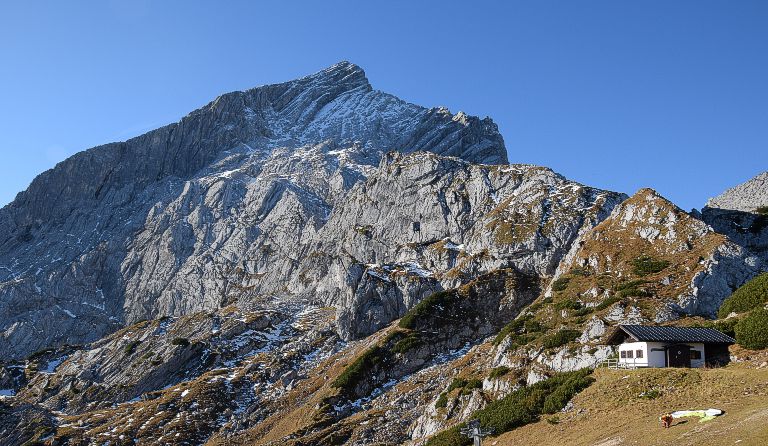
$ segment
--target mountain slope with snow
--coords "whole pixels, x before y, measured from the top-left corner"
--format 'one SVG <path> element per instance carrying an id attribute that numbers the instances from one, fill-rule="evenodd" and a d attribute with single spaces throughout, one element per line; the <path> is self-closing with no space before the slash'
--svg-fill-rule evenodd
<path id="1" fill-rule="evenodd" d="M 0 239 L 0 350 L 4 358 L 19 358 L 46 346 L 91 342 L 129 322 L 216 308 L 239 298 L 282 290 L 272 275 L 260 282 L 266 264 L 282 279 L 293 274 L 293 266 L 274 266 L 281 261 L 291 263 L 305 238 L 321 227 L 349 189 L 376 168 L 384 151 L 430 151 L 479 163 L 494 164 L 507 162 L 503 141 L 493 121 L 449 112 L 443 108 L 425 109 L 371 88 L 362 69 L 345 61 L 315 74 L 294 81 L 226 94 L 177 122 L 125 142 L 108 144 L 75 155 L 35 179 L 28 189 L 0 211 L 0 224 L 6 229 Z"/>

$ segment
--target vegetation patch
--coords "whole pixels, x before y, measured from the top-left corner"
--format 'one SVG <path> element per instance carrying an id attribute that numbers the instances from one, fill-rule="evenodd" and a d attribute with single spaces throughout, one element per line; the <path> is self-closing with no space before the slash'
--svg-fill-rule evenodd
<path id="1" fill-rule="evenodd" d="M 575 276 L 579 276 L 586 277 L 592 275 L 593 272 L 592 272 L 591 268 L 587 267 L 583 267 L 577 266 L 578 267 L 574 267 L 570 270 L 570 274 Z"/>
<path id="2" fill-rule="evenodd" d="M 581 334 L 578 330 L 564 329 L 558 330 L 559 331 L 544 338 L 543 347 L 549 349 L 556 348 L 567 344 L 576 340 Z"/>
<path id="3" fill-rule="evenodd" d="M 134 340 L 125 345 L 123 350 L 126 355 L 131 355 L 142 341 L 138 340 Z"/>
<path id="4" fill-rule="evenodd" d="M 573 312 L 574 316 L 581 317 L 585 316 L 592 313 L 595 309 L 591 307 L 583 307 Z"/>
<path id="5" fill-rule="evenodd" d="M 755 213 L 768 216 L 768 206 L 760 206 L 762 207 L 758 207 L 755 211 Z"/>
<path id="6" fill-rule="evenodd" d="M 750 349 L 755 350 L 768 348 L 768 320 L 768 310 L 764 309 L 758 309 L 753 311 L 748 315 L 739 321 L 735 326 L 735 333 L 737 342 L 744 347 Z"/>
<path id="7" fill-rule="evenodd" d="M 466 395 L 471 394 L 474 389 L 482 389 L 482 380 L 476 379 L 454 378 L 448 388 L 446 389 L 445 393 L 448 394 L 457 389 L 460 389 L 459 395 Z"/>
<path id="8" fill-rule="evenodd" d="M 695 327 L 711 328 L 719 331 L 727 335 L 735 338 L 735 327 L 739 320 L 739 319 L 734 317 L 729 319 L 712 321 L 707 321 L 700 323 L 692 325 Z"/>
<path id="9" fill-rule="evenodd" d="M 566 277 L 561 277 L 552 282 L 552 290 L 558 292 L 566 290 L 570 281 L 570 278 Z"/>
<path id="10" fill-rule="evenodd" d="M 723 303 L 718 314 L 721 318 L 727 317 L 731 312 L 740 313 L 749 311 L 764 305 L 768 300 L 768 273 L 764 273 L 757 276 L 740 287 L 729 297 Z"/>
<path id="11" fill-rule="evenodd" d="M 356 386 L 364 379 L 370 376 L 374 369 L 382 363 L 386 353 L 384 349 L 377 345 L 369 349 L 357 358 L 353 363 L 346 367 L 344 371 L 331 383 L 332 387 L 337 388 L 348 394 L 353 393 Z"/>
<path id="12" fill-rule="evenodd" d="M 650 256 L 643 255 L 637 258 L 632 261 L 633 272 L 639 276 L 646 276 L 660 272 L 665 269 L 670 265 L 670 261 L 656 259 Z"/>
<path id="13" fill-rule="evenodd" d="M 500 434 L 536 421 L 545 413 L 555 413 L 561 410 L 576 394 L 589 386 L 595 380 L 590 376 L 591 370 L 560 373 L 548 379 L 527 387 L 516 390 L 503 398 L 492 402 L 483 409 L 477 411 L 469 418 L 479 420 L 482 427 L 492 429 L 496 435 Z M 429 439 L 426 446 L 463 446 L 471 444 L 471 440 L 461 435 L 460 429 L 466 426 L 464 422 L 448 430 L 442 432 Z"/>
<path id="14" fill-rule="evenodd" d="M 407 352 L 424 344 L 424 343 L 419 334 L 415 332 L 411 332 L 404 337 L 396 341 L 394 345 L 391 349 L 393 352 L 403 354 Z"/>
<path id="15" fill-rule="evenodd" d="M 415 329 L 416 325 L 419 320 L 442 311 L 446 308 L 454 305 L 459 298 L 457 291 L 453 290 L 436 292 L 424 299 L 412 308 L 399 322 L 399 327 L 406 329 Z"/>
<path id="16" fill-rule="evenodd" d="M 497 379 L 504 376 L 508 374 L 511 370 L 509 367 L 504 366 L 500 366 L 500 367 L 493 368 L 489 374 L 488 378 L 491 379 Z"/>
<path id="17" fill-rule="evenodd" d="M 618 298 L 633 297 L 647 297 L 653 295 L 646 288 L 640 287 L 648 282 L 644 280 L 634 280 L 618 285 L 616 288 Z"/>
<path id="18" fill-rule="evenodd" d="M 582 308 L 582 304 L 574 299 L 566 299 L 561 301 L 560 301 L 555 304 L 555 308 L 559 310 L 578 310 Z"/>
<path id="19" fill-rule="evenodd" d="M 528 334 L 541 332 L 544 328 L 539 322 L 535 320 L 529 315 L 522 317 L 514 320 L 505 325 L 495 338 L 492 344 L 497 345 L 503 341 L 508 336 L 513 336 L 512 344 L 524 345 L 537 336 L 529 336 L 523 335 L 524 333 Z"/>
<path id="20" fill-rule="evenodd" d="M 594 308 L 595 311 L 601 311 L 607 308 L 620 301 L 621 301 L 621 298 L 617 296 L 612 296 L 605 299 L 599 304 L 595 307 Z"/>

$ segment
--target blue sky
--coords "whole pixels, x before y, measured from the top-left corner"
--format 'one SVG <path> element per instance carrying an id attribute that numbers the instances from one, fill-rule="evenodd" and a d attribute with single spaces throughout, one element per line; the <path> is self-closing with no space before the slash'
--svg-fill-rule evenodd
<path id="1" fill-rule="evenodd" d="M 226 1 L 49 1 L 21 0 L 1 2 L 0 16 L 0 205 L 7 203 L 38 174 L 73 153 L 103 143 L 126 139 L 176 120 L 224 92 L 292 79 L 318 70 L 343 59 L 362 65 L 374 87 L 415 103 L 493 117 L 504 136 L 512 162 L 541 164 L 586 184 L 631 193 L 641 187 L 653 187 L 685 209 L 702 206 L 707 198 L 768 168 L 768 2 L 764 1 L 472 1 Z"/>

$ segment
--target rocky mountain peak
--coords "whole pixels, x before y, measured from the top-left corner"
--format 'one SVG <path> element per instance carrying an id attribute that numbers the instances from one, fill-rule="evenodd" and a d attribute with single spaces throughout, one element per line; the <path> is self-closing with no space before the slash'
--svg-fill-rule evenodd
<path id="1" fill-rule="evenodd" d="M 716 197 L 709 199 L 706 205 L 709 208 L 715 208 L 748 212 L 755 212 L 758 208 L 768 206 L 768 170 L 743 183 L 726 190 L 726 191 Z"/>
<path id="2" fill-rule="evenodd" d="M 0 236 L 0 352 L 0 356 L 20 357 L 55 344 L 90 342 L 136 320 L 215 309 L 239 299 L 248 300 L 279 293 L 281 299 L 304 299 L 285 285 L 294 279 L 299 263 L 295 257 L 310 248 L 318 232 L 351 190 L 375 172 L 385 152 L 427 152 L 485 165 L 506 163 L 507 155 L 501 135 L 492 121 L 436 108 L 424 108 L 372 88 L 360 66 L 344 61 L 296 80 L 225 94 L 174 123 L 123 142 L 107 144 L 78 153 L 36 178 L 10 205 L 0 210 L 0 222 L 5 230 Z"/>

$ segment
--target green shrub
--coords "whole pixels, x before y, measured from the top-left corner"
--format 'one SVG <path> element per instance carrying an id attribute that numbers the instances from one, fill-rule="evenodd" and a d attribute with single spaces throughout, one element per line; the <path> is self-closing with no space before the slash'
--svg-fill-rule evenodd
<path id="1" fill-rule="evenodd" d="M 533 333 L 540 332 L 544 329 L 541 323 L 535 320 L 531 319 L 526 319 L 524 322 L 523 326 L 525 333 Z"/>
<path id="2" fill-rule="evenodd" d="M 594 306 L 595 311 L 600 311 L 605 309 L 620 301 L 621 299 L 620 297 L 616 296 L 612 296 L 605 299 L 599 304 L 595 307 Z"/>
<path id="3" fill-rule="evenodd" d="M 734 318 L 727 319 L 714 321 L 706 321 L 702 323 L 698 323 L 693 325 L 695 327 L 711 328 L 719 331 L 727 335 L 735 338 L 735 327 L 739 320 L 739 319 L 734 317 Z"/>
<path id="4" fill-rule="evenodd" d="M 453 379 L 451 383 L 447 389 L 445 393 L 449 393 L 454 390 L 459 389 L 461 395 L 466 395 L 471 394 L 474 389 L 482 388 L 482 381 L 478 379 L 467 379 L 458 377 Z"/>
<path id="5" fill-rule="evenodd" d="M 437 408 L 445 408 L 447 405 L 448 397 L 447 399 L 447 394 L 448 393 L 444 392 L 439 395 L 439 396 L 435 404 L 436 409 Z"/>
<path id="6" fill-rule="evenodd" d="M 760 206 L 762 207 L 758 207 L 755 211 L 755 213 L 762 215 L 768 215 L 768 206 Z"/>
<path id="7" fill-rule="evenodd" d="M 493 368 L 489 374 L 489 379 L 497 379 L 507 374 L 512 370 L 508 367 L 504 366 L 500 366 L 500 367 Z"/>
<path id="8" fill-rule="evenodd" d="M 621 298 L 630 297 L 649 297 L 653 294 L 644 289 L 634 288 L 630 288 L 619 291 L 616 295 Z"/>
<path id="9" fill-rule="evenodd" d="M 392 348 L 392 352 L 403 354 L 424 344 L 418 333 L 412 332 L 405 337 L 397 341 Z"/>
<path id="10" fill-rule="evenodd" d="M 735 326 L 736 339 L 739 344 L 746 348 L 755 350 L 768 348 L 768 310 L 762 309 L 756 309 L 738 322 Z"/>
<path id="11" fill-rule="evenodd" d="M 555 348 L 568 344 L 568 343 L 576 340 L 581 334 L 578 330 L 562 329 L 557 332 L 546 337 L 543 342 L 543 346 L 548 349 Z"/>
<path id="12" fill-rule="evenodd" d="M 494 346 L 500 343 L 508 336 L 512 337 L 511 345 L 524 345 L 536 338 L 536 335 L 530 333 L 537 333 L 541 332 L 546 328 L 540 323 L 532 319 L 530 315 L 514 320 L 509 323 L 498 333 L 493 342 Z M 523 332 L 528 334 L 522 334 Z"/>
<path id="13" fill-rule="evenodd" d="M 449 393 L 455 389 L 460 389 L 464 388 L 467 384 L 467 380 L 463 378 L 457 378 L 454 378 L 446 391 L 447 392 Z"/>
<path id="14" fill-rule="evenodd" d="M 442 291 L 434 293 L 424 299 L 408 311 L 399 322 L 399 327 L 407 329 L 415 329 L 418 321 L 428 316 L 440 313 L 442 309 L 453 305 L 458 299 L 458 293 L 454 290 Z"/>
<path id="15" fill-rule="evenodd" d="M 467 395 L 471 394 L 474 389 L 482 389 L 482 381 L 478 379 L 471 379 L 466 382 L 466 383 L 461 390 L 460 394 L 463 395 Z"/>
<path id="16" fill-rule="evenodd" d="M 731 312 L 741 313 L 746 312 L 764 305 L 768 300 L 768 273 L 764 273 L 757 276 L 740 287 L 729 297 L 724 301 L 719 310 L 718 315 L 722 318 L 727 317 Z"/>
<path id="17" fill-rule="evenodd" d="M 649 256 L 641 256 L 632 261 L 633 272 L 639 276 L 645 276 L 659 272 L 667 268 L 670 264 L 670 262 L 666 260 L 659 260 Z"/>
<path id="18" fill-rule="evenodd" d="M 331 383 L 332 387 L 338 388 L 348 393 L 352 392 L 357 385 L 365 378 L 369 376 L 374 369 L 383 361 L 386 352 L 378 345 L 369 349 L 357 358 L 353 363 L 346 367 L 344 371 Z"/>
<path id="19" fill-rule="evenodd" d="M 546 420 L 548 424 L 555 425 L 559 424 L 560 420 L 558 416 L 557 415 L 553 415 L 553 416 L 547 418 Z"/>
<path id="20" fill-rule="evenodd" d="M 562 410 L 575 395 L 592 383 L 592 378 L 579 375 L 575 375 L 568 378 L 551 393 L 545 399 L 542 409 L 543 413 L 553 414 Z"/>
<path id="21" fill-rule="evenodd" d="M 585 316 L 592 313 L 595 309 L 592 307 L 583 307 L 573 312 L 574 316 L 580 317 Z"/>
<path id="22" fill-rule="evenodd" d="M 567 288 L 570 281 L 570 278 L 566 277 L 560 277 L 552 283 L 552 290 L 555 291 L 560 292 L 558 291 L 563 291 Z"/>
<path id="23" fill-rule="evenodd" d="M 503 398 L 490 403 L 483 409 L 476 411 L 470 418 L 479 420 L 482 427 L 493 429 L 494 433 L 498 435 L 518 427 L 537 421 L 544 410 L 545 405 L 553 413 L 560 410 L 580 391 L 587 387 L 594 381 L 589 375 L 589 369 L 580 371 L 561 373 L 528 387 L 522 388 L 512 392 Z M 427 441 L 427 446 L 461 446 L 471 444 L 470 440 L 460 434 L 460 429 L 466 425 L 463 423 L 448 430 L 441 432 Z"/>
<path id="24" fill-rule="evenodd" d="M 718 321 L 714 321 L 712 329 L 713 328 L 727 335 L 735 338 L 735 327 L 739 320 L 740 319 L 734 318 Z"/>
<path id="25" fill-rule="evenodd" d="M 465 422 L 461 424 L 441 432 L 429 439 L 426 444 L 428 446 L 462 446 L 471 445 L 472 443 L 465 435 L 461 434 L 460 429 L 465 426 Z"/>
<path id="26" fill-rule="evenodd" d="M 569 273 L 572 275 L 586 277 L 592 275 L 592 270 L 588 267 L 581 267 L 577 266 L 577 267 L 572 268 Z"/>
<path id="27" fill-rule="evenodd" d="M 510 347 L 522 347 L 526 345 L 536 339 L 537 339 L 537 334 L 524 334 L 522 335 L 515 336 L 510 344 Z"/>
<path id="28" fill-rule="evenodd" d="M 571 299 L 566 299 L 561 301 L 560 301 L 555 304 L 555 308 L 559 310 L 564 310 L 568 309 L 573 310 L 578 310 L 582 307 L 581 303 L 575 300 Z"/>
<path id="29" fill-rule="evenodd" d="M 188 346 L 190 345 L 190 341 L 186 338 L 179 337 L 175 337 L 171 342 L 172 345 L 183 346 Z"/>
<path id="30" fill-rule="evenodd" d="M 123 350 L 126 355 L 131 355 L 136 349 L 139 344 L 141 344 L 142 340 L 134 340 L 125 345 Z"/>
<path id="31" fill-rule="evenodd" d="M 617 298 L 634 297 L 646 297 L 652 294 L 645 289 L 639 287 L 649 282 L 643 280 L 635 280 L 621 284 L 616 287 L 617 294 Z"/>
<path id="32" fill-rule="evenodd" d="M 502 341 L 509 335 L 515 335 L 522 331 L 524 328 L 526 320 L 525 318 L 519 318 L 512 321 L 505 325 L 495 338 L 493 342 L 494 345 L 498 345 Z"/>

